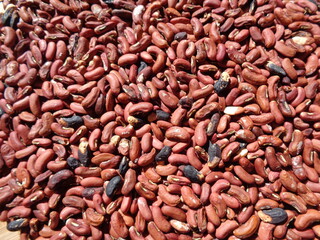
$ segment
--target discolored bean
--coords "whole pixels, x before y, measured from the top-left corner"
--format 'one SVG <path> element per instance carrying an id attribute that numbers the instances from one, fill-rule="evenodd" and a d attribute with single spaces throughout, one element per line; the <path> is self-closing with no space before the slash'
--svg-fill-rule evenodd
<path id="1" fill-rule="evenodd" d="M 112 198 L 115 194 L 120 188 L 122 183 L 122 180 L 120 176 L 116 176 L 111 179 L 106 187 L 106 193 L 108 197 Z"/>
<path id="2" fill-rule="evenodd" d="M 267 222 L 269 222 L 273 224 L 279 224 L 287 219 L 288 215 L 287 214 L 283 209 L 279 208 L 272 208 L 274 209 L 267 210 L 263 210 L 258 212 L 258 214 L 261 220 Z"/>

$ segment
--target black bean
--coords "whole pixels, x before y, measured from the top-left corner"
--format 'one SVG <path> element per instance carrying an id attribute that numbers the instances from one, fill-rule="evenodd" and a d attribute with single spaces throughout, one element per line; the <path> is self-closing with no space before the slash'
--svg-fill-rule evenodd
<path id="1" fill-rule="evenodd" d="M 84 141 L 80 142 L 78 150 L 78 155 L 80 163 L 84 166 L 88 166 L 90 162 L 91 154 L 91 150 L 90 150 L 88 141 Z"/>
<path id="2" fill-rule="evenodd" d="M 225 91 L 229 84 L 229 82 L 223 81 L 218 80 L 214 85 L 215 92 L 219 95 L 223 93 Z"/>
<path id="3" fill-rule="evenodd" d="M 8 223 L 7 226 L 7 230 L 12 231 L 17 231 L 22 230 L 20 229 L 28 225 L 29 223 L 28 219 L 24 218 L 20 218 L 15 220 L 14 220 Z"/>
<path id="4" fill-rule="evenodd" d="M 172 148 L 168 146 L 164 146 L 160 151 L 155 157 L 155 160 L 158 162 L 162 161 L 166 161 L 171 154 L 172 150 Z"/>
<path id="5" fill-rule="evenodd" d="M 275 224 L 283 223 L 287 218 L 288 216 L 286 211 L 281 208 L 275 208 L 273 209 L 263 210 L 258 212 L 258 214 L 260 218 L 262 221 L 270 223 Z"/>
<path id="6" fill-rule="evenodd" d="M 80 164 L 79 160 L 73 157 L 69 157 L 68 159 L 67 157 L 67 162 L 68 166 L 72 169 L 75 169 L 80 166 Z"/>
<path id="7" fill-rule="evenodd" d="M 254 0 L 252 0 L 250 3 L 249 7 L 248 12 L 251 13 L 255 10 L 256 6 L 256 1 Z"/>
<path id="8" fill-rule="evenodd" d="M 182 97 L 179 101 L 179 105 L 180 104 L 182 108 L 189 109 L 191 108 L 193 103 L 193 99 L 185 96 L 186 97 Z"/>
<path id="9" fill-rule="evenodd" d="M 188 165 L 184 167 L 183 172 L 186 178 L 187 177 L 192 182 L 197 183 L 201 183 L 204 177 L 204 175 L 192 166 L 190 165 Z"/>
<path id="10" fill-rule="evenodd" d="M 146 63 L 143 61 L 141 61 L 139 66 L 138 69 L 138 74 L 144 69 L 148 66 L 147 63 Z"/>
<path id="11" fill-rule="evenodd" d="M 208 136 L 212 136 L 215 132 L 216 133 L 217 128 L 220 118 L 220 114 L 218 113 L 214 113 L 211 118 L 206 130 Z"/>
<path id="12" fill-rule="evenodd" d="M 8 8 L 7 8 L 3 14 L 1 19 L 3 24 L 3 25 L 8 26 L 10 26 L 11 18 L 12 15 L 15 9 L 13 8 L 15 7 L 10 7 Z"/>
<path id="13" fill-rule="evenodd" d="M 174 39 L 175 40 L 180 41 L 186 39 L 187 39 L 187 33 L 185 32 L 179 32 L 175 34 Z"/>
<path id="14" fill-rule="evenodd" d="M 219 145 L 217 144 L 213 144 L 210 142 L 209 141 L 208 153 L 209 157 L 208 161 L 208 165 L 211 169 L 212 168 L 216 167 L 219 163 L 221 159 L 221 150 Z"/>
<path id="15" fill-rule="evenodd" d="M 75 115 L 71 117 L 64 117 L 60 119 L 59 123 L 64 126 L 67 127 L 71 128 L 75 128 L 80 126 L 83 125 L 83 121 L 82 117 Z"/>
<path id="16" fill-rule="evenodd" d="M 111 198 L 113 197 L 120 188 L 122 184 L 122 180 L 120 176 L 116 176 L 111 179 L 106 187 L 106 195 Z"/>
<path id="17" fill-rule="evenodd" d="M 17 12 L 15 11 L 14 11 L 10 19 L 10 21 L 9 26 L 13 28 L 13 29 L 17 29 L 17 25 L 19 21 L 19 16 Z"/>
<path id="18" fill-rule="evenodd" d="M 215 81 L 214 88 L 215 92 L 219 95 L 223 94 L 228 87 L 229 85 L 230 77 L 228 73 L 227 72 L 223 72 L 220 77 L 218 81 L 216 83 Z"/>
<path id="19" fill-rule="evenodd" d="M 157 120 L 162 120 L 166 121 L 170 119 L 170 114 L 161 110 L 156 110 L 156 114 Z"/>
<path id="20" fill-rule="evenodd" d="M 128 157 L 124 156 L 121 160 L 119 167 L 119 172 L 121 176 L 122 174 L 122 176 L 126 173 L 129 168 L 129 161 Z"/>
<path id="21" fill-rule="evenodd" d="M 270 61 L 266 64 L 267 69 L 272 73 L 276 75 L 282 76 L 286 76 L 286 73 L 283 68 L 277 65 Z"/>
<path id="22" fill-rule="evenodd" d="M 0 110 L 0 117 L 5 113 L 3 109 L 1 107 Z"/>
<path id="23" fill-rule="evenodd" d="M 145 125 L 145 121 L 141 118 L 139 118 L 135 116 L 133 117 L 134 116 L 129 116 L 128 119 L 128 123 L 134 127 L 135 129 L 139 129 L 140 128 L 144 125 Z"/>

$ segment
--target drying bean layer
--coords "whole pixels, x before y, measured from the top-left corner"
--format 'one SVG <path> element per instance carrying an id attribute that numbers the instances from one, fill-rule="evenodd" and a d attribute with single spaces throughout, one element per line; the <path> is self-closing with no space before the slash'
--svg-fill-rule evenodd
<path id="1" fill-rule="evenodd" d="M 102 240 L 128 239 L 137 240 L 173 240 L 254 239 L 261 240 L 284 239 L 301 240 L 320 238 L 320 158 L 320 68 L 320 3 L 315 0 L 137 0 L 85 0 L 16 0 L 3 0 L 0 8 L 0 220 L 8 222 L 7 229 L 11 231 L 21 230 L 21 240 Z"/>

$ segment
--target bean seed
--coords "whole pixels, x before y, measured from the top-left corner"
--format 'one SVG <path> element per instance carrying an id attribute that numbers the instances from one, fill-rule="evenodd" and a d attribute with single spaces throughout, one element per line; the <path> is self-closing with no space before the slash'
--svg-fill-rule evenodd
<path id="1" fill-rule="evenodd" d="M 283 209 L 279 208 L 276 208 L 268 210 L 263 210 L 258 213 L 261 220 L 267 222 L 269 222 L 273 224 L 279 224 L 287 219 L 288 215 L 287 214 Z"/>

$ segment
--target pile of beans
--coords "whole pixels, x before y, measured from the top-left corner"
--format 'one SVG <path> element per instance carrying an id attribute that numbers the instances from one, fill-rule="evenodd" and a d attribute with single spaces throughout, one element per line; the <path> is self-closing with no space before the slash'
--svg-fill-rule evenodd
<path id="1" fill-rule="evenodd" d="M 7 228 L 11 231 L 21 230 L 21 239 L 79 240 L 122 239 L 144 240 L 239 239 L 287 239 L 300 240 L 320 238 L 320 157 L 320 25 L 320 4 L 314 0 L 136 0 L 85 0 L 4 0 L 2 4 L 0 46 L 0 221 L 8 221 Z"/>

